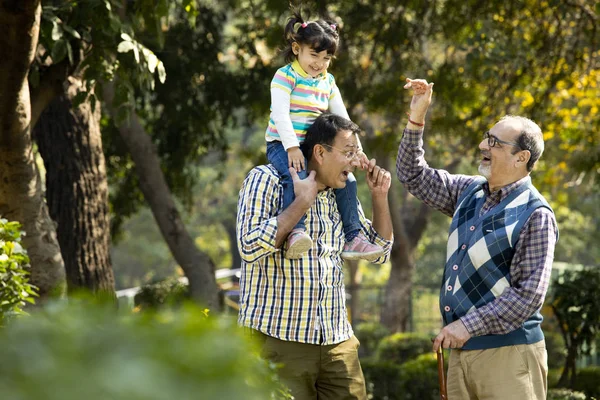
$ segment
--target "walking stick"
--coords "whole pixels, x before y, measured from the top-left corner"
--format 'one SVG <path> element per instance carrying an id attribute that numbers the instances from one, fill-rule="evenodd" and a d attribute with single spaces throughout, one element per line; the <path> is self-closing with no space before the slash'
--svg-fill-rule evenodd
<path id="1" fill-rule="evenodd" d="M 437 351 L 438 376 L 440 391 L 440 400 L 448 400 L 447 393 L 446 381 L 444 365 L 444 358 L 443 349 L 441 345 Z"/>

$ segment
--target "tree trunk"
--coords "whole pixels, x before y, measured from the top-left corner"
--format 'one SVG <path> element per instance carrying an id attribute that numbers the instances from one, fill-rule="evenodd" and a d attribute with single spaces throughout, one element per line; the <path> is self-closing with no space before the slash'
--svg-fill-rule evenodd
<path id="1" fill-rule="evenodd" d="M 557 386 L 562 387 L 574 388 L 576 376 L 576 369 L 577 351 L 578 345 L 574 342 L 574 338 L 570 336 L 570 340 L 566 342 L 567 346 L 567 356 L 565 362 L 565 366 L 559 379 Z"/>
<path id="2" fill-rule="evenodd" d="M 389 192 L 390 212 L 391 212 L 394 235 L 394 243 L 391 252 L 391 264 L 390 276 L 386 285 L 380 319 L 382 324 L 392 332 L 407 332 L 410 328 L 412 281 L 415 267 L 413 253 L 413 248 L 406 224 L 402 217 L 405 212 L 398 199 L 397 191 L 392 187 Z M 390 171 L 390 157 L 379 157 L 383 168 Z"/>
<path id="3" fill-rule="evenodd" d="M 100 125 L 101 114 L 99 103 L 93 111 L 89 102 L 82 103 L 77 109 L 73 109 L 72 101 L 82 83 L 74 78 L 69 78 L 67 90 L 54 99 L 42 114 L 34 129 L 34 136 L 45 164 L 46 172 L 47 201 L 51 217 L 57 224 L 58 239 L 65 264 L 69 294 L 83 288 L 95 293 L 102 293 L 114 298 L 114 279 L 109 249 L 110 243 L 110 235 L 107 176 L 101 138 Z"/>
<path id="4" fill-rule="evenodd" d="M 392 332 L 407 332 L 410 328 L 410 309 L 412 289 L 412 280 L 415 267 L 410 244 L 402 217 L 402 210 L 399 204 L 395 190 L 390 190 L 389 196 L 394 235 L 394 242 L 391 253 L 391 266 L 390 275 L 385 289 L 384 298 L 381 314 L 381 323 Z"/>
<path id="5" fill-rule="evenodd" d="M 219 311 L 219 304 L 218 293 L 215 276 L 215 267 L 211 259 L 197 248 L 190 234 L 186 229 L 165 179 L 155 147 L 150 137 L 142 127 L 134 110 L 130 110 L 129 120 L 119 125 L 119 132 L 131 155 L 140 183 L 140 188 L 153 213 L 155 219 L 164 238 L 173 256 L 183 270 L 189 281 L 189 288 L 191 297 L 214 311 Z M 107 81 L 104 85 L 104 98 L 112 117 L 116 119 L 117 111 L 113 106 L 114 92 L 114 83 Z"/>
<path id="6" fill-rule="evenodd" d="M 357 260 L 350 260 L 346 261 L 347 266 L 348 264 L 349 272 L 350 284 L 348 288 L 350 295 L 350 313 L 349 317 L 351 323 L 355 328 L 358 321 L 356 319 L 358 315 L 359 299 L 360 288 L 359 287 L 359 279 L 358 272 L 359 264 Z"/>
<path id="7" fill-rule="evenodd" d="M 27 77 L 37 45 L 40 24 L 41 8 L 41 0 L 0 0 L 0 215 L 5 218 L 18 221 L 22 224 L 26 235 L 23 240 L 23 246 L 27 249 L 31 262 L 31 283 L 39 288 L 40 299 L 42 303 L 50 294 L 62 295 L 64 291 L 64 265 L 56 235 L 55 227 L 50 217 L 44 200 L 40 176 L 35 161 L 31 138 L 31 104 Z"/>

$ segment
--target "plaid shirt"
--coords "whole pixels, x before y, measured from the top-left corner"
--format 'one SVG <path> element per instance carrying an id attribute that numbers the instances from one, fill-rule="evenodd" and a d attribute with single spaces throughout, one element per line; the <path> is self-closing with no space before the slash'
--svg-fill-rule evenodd
<path id="1" fill-rule="evenodd" d="M 544 206 L 534 211 L 521 230 L 510 267 L 511 285 L 494 301 L 463 316 L 461 320 L 471 335 L 476 336 L 491 334 L 506 334 L 518 328 L 542 306 L 547 291 L 551 273 L 555 245 L 558 235 L 558 230 L 554 214 Z M 398 177 L 410 193 L 425 203 L 449 216 L 453 215 L 460 195 L 474 180 L 473 176 L 451 174 L 444 170 L 430 168 L 424 158 L 422 131 L 405 129 L 399 148 L 396 167 Z M 484 186 L 486 200 L 480 211 L 480 217 L 497 205 L 514 190 L 528 180 L 526 177 L 490 194 L 487 182 Z"/>
<path id="2" fill-rule="evenodd" d="M 277 172 L 273 166 L 269 165 L 254 168 L 247 176 L 240 192 L 237 220 L 237 239 L 242 259 L 240 283 L 240 308 L 238 322 L 241 326 L 249 327 L 281 340 L 326 345 L 340 343 L 352 337 L 353 331 L 347 317 L 343 268 L 341 253 L 345 242 L 341 218 L 338 211 L 334 191 L 329 189 L 318 193 L 315 203 L 307 212 L 306 223 L 307 231 L 314 243 L 307 256 L 297 260 L 287 260 L 275 245 L 277 229 L 277 217 L 281 212 L 282 189 Z M 377 234 L 359 206 L 359 214 L 365 236 L 385 249 L 384 255 L 376 263 L 387 262 L 392 244 Z"/>

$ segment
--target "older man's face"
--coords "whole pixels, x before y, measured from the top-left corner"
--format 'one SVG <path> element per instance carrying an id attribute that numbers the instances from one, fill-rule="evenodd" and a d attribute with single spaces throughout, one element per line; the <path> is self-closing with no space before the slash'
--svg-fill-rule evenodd
<path id="1" fill-rule="evenodd" d="M 519 155 L 519 147 L 514 145 L 518 139 L 520 133 L 521 125 L 518 121 L 512 120 L 505 120 L 498 123 L 488 131 L 490 136 L 506 143 L 496 142 L 495 146 L 491 147 L 487 138 L 483 139 L 479 146 L 482 156 L 478 170 L 488 181 L 491 187 L 500 187 L 513 182 L 522 175 L 526 171 L 523 165 L 516 166 Z"/>
<path id="2" fill-rule="evenodd" d="M 323 154 L 323 162 L 317 174 L 317 180 L 326 187 L 330 187 L 336 189 L 345 188 L 349 173 L 353 172 L 357 162 L 357 158 L 352 156 L 358 152 L 358 142 L 355 134 L 350 131 L 343 130 L 338 132 L 331 147 L 324 146 L 326 151 Z"/>

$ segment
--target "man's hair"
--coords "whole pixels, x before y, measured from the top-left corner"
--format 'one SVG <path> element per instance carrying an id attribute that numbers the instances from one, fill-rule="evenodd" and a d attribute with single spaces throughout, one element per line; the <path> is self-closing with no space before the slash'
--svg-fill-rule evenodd
<path id="1" fill-rule="evenodd" d="M 320 144 L 332 145 L 338 132 L 347 130 L 352 132 L 354 134 L 359 134 L 361 131 L 359 127 L 353 122 L 343 117 L 333 114 L 325 113 L 317 117 L 311 126 L 307 129 L 305 139 L 301 146 L 301 149 L 306 159 L 310 161 L 312 157 L 314 146 Z M 331 148 L 326 147 L 327 150 L 331 152 Z"/>
<path id="2" fill-rule="evenodd" d="M 544 150 L 544 143 L 542 131 L 538 125 L 530 119 L 523 117 L 511 115 L 506 115 L 499 121 L 514 120 L 521 122 L 521 131 L 519 136 L 516 141 L 519 146 L 520 150 L 518 149 L 513 150 L 513 154 L 515 154 L 521 150 L 528 150 L 531 155 L 527 165 L 527 171 L 532 171 L 535 163 L 539 160 Z"/>

